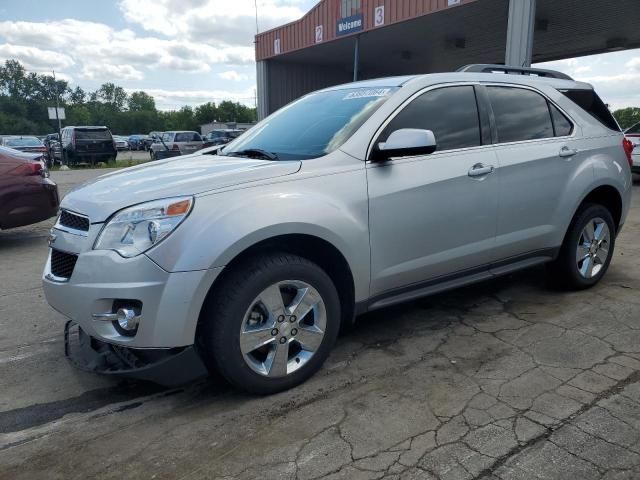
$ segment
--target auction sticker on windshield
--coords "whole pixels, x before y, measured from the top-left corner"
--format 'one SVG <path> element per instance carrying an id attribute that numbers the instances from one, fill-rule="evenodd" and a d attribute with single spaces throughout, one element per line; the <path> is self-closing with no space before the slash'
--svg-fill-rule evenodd
<path id="1" fill-rule="evenodd" d="M 377 89 L 364 89 L 352 91 L 347 94 L 343 99 L 344 100 L 356 99 L 374 97 L 381 97 L 388 96 L 391 91 L 391 88 L 381 88 Z"/>

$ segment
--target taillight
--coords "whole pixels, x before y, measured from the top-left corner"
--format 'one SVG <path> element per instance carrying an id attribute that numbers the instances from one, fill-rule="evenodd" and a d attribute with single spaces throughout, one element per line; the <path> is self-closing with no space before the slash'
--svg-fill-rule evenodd
<path id="1" fill-rule="evenodd" d="M 76 143 L 76 136 L 75 132 L 73 132 L 71 138 L 71 142 L 74 147 L 75 147 Z"/>
<path id="2" fill-rule="evenodd" d="M 20 165 L 9 173 L 19 176 L 29 176 L 42 175 L 42 164 L 38 162 L 30 162 L 28 163 L 24 163 Z"/>
<path id="3" fill-rule="evenodd" d="M 631 168 L 633 166 L 632 153 L 634 149 L 634 145 L 633 144 L 629 139 L 625 138 L 623 138 L 623 148 L 627 157 L 628 162 Z"/>
<path id="4" fill-rule="evenodd" d="M 179 147 L 178 144 L 174 143 L 172 147 L 172 150 L 175 151 L 179 151 Z"/>

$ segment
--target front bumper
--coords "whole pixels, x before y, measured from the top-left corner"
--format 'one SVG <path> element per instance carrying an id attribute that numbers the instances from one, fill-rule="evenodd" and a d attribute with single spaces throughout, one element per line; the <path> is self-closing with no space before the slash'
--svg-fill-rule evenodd
<path id="1" fill-rule="evenodd" d="M 87 250 L 79 253 L 71 276 L 64 282 L 51 274 L 51 251 L 43 273 L 43 288 L 47 300 L 52 307 L 79 325 L 87 335 L 102 341 L 131 348 L 173 348 L 193 345 L 200 311 L 210 287 L 222 268 L 170 273 L 161 268 L 144 254 L 133 258 L 123 258 L 114 251 Z M 115 301 L 136 302 L 141 303 L 139 328 L 134 336 L 127 336 L 120 333 L 112 322 L 92 318 L 94 314 L 113 313 Z M 69 247 L 73 239 L 69 233 L 53 229 L 58 237 L 53 247 L 73 254 Z"/>
<path id="2" fill-rule="evenodd" d="M 65 355 L 75 366 L 85 371 L 118 377 L 150 381 L 168 387 L 175 387 L 192 381 L 207 374 L 206 368 L 193 346 L 174 349 L 150 350 L 143 349 L 139 350 L 116 346 L 91 337 L 84 332 L 80 326 L 69 320 L 65 326 Z"/>

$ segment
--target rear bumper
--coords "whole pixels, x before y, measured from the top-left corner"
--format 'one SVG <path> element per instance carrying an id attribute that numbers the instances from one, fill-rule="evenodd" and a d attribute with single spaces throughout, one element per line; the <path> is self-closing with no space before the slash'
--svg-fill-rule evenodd
<path id="1" fill-rule="evenodd" d="M 207 374 L 207 370 L 193 346 L 173 349 L 139 350 L 130 348 L 115 346 L 91 337 L 76 323 L 70 321 L 65 324 L 64 338 L 65 342 L 65 355 L 75 366 L 85 371 L 112 376 L 151 381 L 167 387 L 173 387 L 187 383 Z"/>
<path id="2" fill-rule="evenodd" d="M 38 177 L 33 179 L 32 183 L 15 185 L 20 191 L 15 193 L 6 204 L 0 207 L 0 228 L 5 229 L 14 228 L 40 222 L 57 215 L 59 204 L 59 198 L 57 186 L 53 181 Z"/>

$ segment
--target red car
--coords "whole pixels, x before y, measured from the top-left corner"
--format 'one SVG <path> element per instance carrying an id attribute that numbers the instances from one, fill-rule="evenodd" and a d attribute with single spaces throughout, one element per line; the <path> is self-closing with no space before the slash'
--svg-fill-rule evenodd
<path id="1" fill-rule="evenodd" d="M 24 153 L 10 148 L 0 147 L 0 230 L 13 228 L 43 221 L 56 215 L 59 207 L 59 198 L 57 186 L 49 177 L 49 172 L 41 159 L 43 155 Z"/>

